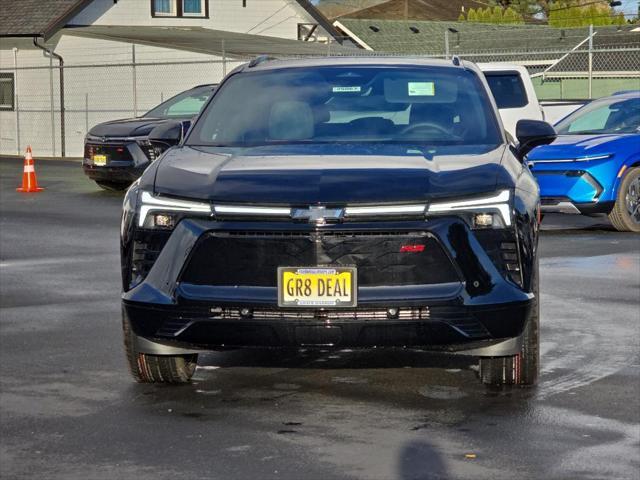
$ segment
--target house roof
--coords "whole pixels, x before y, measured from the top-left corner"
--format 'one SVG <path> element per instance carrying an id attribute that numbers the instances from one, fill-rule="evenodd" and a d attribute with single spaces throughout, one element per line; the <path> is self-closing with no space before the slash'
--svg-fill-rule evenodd
<path id="1" fill-rule="evenodd" d="M 46 40 L 52 36 L 93 0 L 0 0 L 0 37 L 42 37 Z M 341 43 L 342 38 L 327 18 L 308 0 L 295 0 L 329 35 Z"/>
<path id="2" fill-rule="evenodd" d="M 316 7 L 308 0 L 297 0 L 298 4 L 330 35 L 340 43 L 342 43 L 342 38 L 343 38 L 333 25 L 331 21 Z"/>
<path id="3" fill-rule="evenodd" d="M 589 27 L 561 29 L 544 25 L 501 25 L 470 22 L 442 21 L 404 21 L 393 20 L 340 18 L 333 24 L 346 34 L 351 36 L 359 45 L 377 51 L 401 54 L 443 54 L 445 49 L 445 32 L 449 30 L 450 54 L 458 54 L 483 51 L 535 52 L 553 49 L 562 50 L 569 50 L 588 37 Z M 594 46 L 599 47 L 613 48 L 626 45 L 637 45 L 640 40 L 640 35 L 631 31 L 634 26 L 601 26 L 595 27 Z"/>
<path id="4" fill-rule="evenodd" d="M 93 0 L 0 0 L 0 37 L 43 37 L 46 41 L 87 5 Z"/>
<path id="5" fill-rule="evenodd" d="M 339 19 L 345 18 L 368 19 L 395 20 L 403 20 L 407 19 L 416 20 L 457 20 L 463 8 L 486 8 L 487 1 L 472 0 L 388 0 L 383 3 L 342 15 Z"/>
<path id="6" fill-rule="evenodd" d="M 115 26 L 94 25 L 90 26 L 67 27 L 63 30 L 63 34 L 82 37 L 124 42 L 181 50 L 212 55 L 226 55 L 236 57 L 254 57 L 258 55 L 287 56 L 314 55 L 346 55 L 359 52 L 359 49 L 346 47 L 339 44 L 323 44 L 315 42 L 307 42 L 283 38 L 217 30 L 199 27 L 170 27 L 148 26 Z"/>

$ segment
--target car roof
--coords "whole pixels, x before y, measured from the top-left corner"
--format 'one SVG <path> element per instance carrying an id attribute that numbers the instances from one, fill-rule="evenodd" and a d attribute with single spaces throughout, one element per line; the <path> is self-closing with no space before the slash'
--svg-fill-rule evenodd
<path id="1" fill-rule="evenodd" d="M 611 95 L 613 97 L 618 97 L 622 96 L 627 97 L 633 97 L 640 96 L 640 90 L 623 90 L 625 91 L 620 91 L 616 92 Z"/>
<path id="2" fill-rule="evenodd" d="M 202 85 L 197 85 L 193 87 L 192 87 L 188 90 L 192 90 L 207 87 L 214 88 L 218 86 L 218 84 L 200 84 Z"/>
<path id="3" fill-rule="evenodd" d="M 520 73 L 527 72 L 526 68 L 523 66 L 509 63 L 495 62 L 489 63 L 476 63 L 479 69 L 484 72 L 498 72 L 512 70 L 520 72 Z"/>
<path id="4" fill-rule="evenodd" d="M 629 90 L 623 91 L 616 92 L 610 95 L 594 99 L 588 103 L 593 103 L 603 101 L 607 101 L 615 99 L 621 100 L 626 99 L 640 98 L 640 90 Z"/>
<path id="5" fill-rule="evenodd" d="M 361 66 L 365 65 L 376 66 L 427 66 L 476 69 L 475 65 L 470 62 L 458 60 L 456 56 L 451 60 L 422 57 L 367 56 L 343 56 L 339 57 L 319 57 L 299 59 L 282 59 L 280 60 L 260 57 L 248 64 L 242 66 L 243 71 L 259 71 L 274 70 L 292 68 L 301 68 L 331 66 Z"/>

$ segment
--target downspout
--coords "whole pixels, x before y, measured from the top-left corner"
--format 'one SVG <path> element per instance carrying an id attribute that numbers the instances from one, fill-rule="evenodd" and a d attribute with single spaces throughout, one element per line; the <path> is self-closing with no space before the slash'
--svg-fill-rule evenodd
<path id="1" fill-rule="evenodd" d="M 61 139 L 61 156 L 65 157 L 66 152 L 65 143 L 65 115 L 64 86 L 64 60 L 60 55 L 38 43 L 38 37 L 34 37 L 33 42 L 34 46 L 40 49 L 50 56 L 55 58 L 59 61 L 60 103 L 61 131 L 60 129 Z"/>

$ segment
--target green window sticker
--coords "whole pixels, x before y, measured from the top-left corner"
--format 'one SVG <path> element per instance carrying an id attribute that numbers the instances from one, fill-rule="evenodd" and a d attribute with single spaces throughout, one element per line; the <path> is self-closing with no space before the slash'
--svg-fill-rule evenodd
<path id="1" fill-rule="evenodd" d="M 356 93 L 361 92 L 361 87 L 359 86 L 334 86 L 332 90 L 335 93 Z"/>
<path id="2" fill-rule="evenodd" d="M 434 82 L 408 82 L 408 96 L 435 96 L 435 86 Z"/>

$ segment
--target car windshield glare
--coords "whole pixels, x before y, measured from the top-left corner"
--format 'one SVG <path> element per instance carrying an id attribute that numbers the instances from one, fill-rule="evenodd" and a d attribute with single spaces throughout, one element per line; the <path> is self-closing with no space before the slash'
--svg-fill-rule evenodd
<path id="1" fill-rule="evenodd" d="M 457 67 L 435 67 L 342 66 L 293 68 L 236 74 L 228 79 L 202 114 L 186 141 L 188 145 L 245 147 L 278 144 L 323 143 L 401 143 L 445 145 L 496 145 L 502 142 L 498 124 L 484 87 L 475 72 Z"/>
<path id="2" fill-rule="evenodd" d="M 603 100 L 596 101 L 575 112 L 567 117 L 556 125 L 556 130 L 560 135 L 601 134 L 613 134 L 636 133 L 640 132 L 640 97 L 633 97 L 624 99 L 614 97 Z"/>

